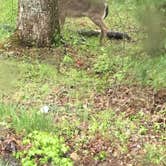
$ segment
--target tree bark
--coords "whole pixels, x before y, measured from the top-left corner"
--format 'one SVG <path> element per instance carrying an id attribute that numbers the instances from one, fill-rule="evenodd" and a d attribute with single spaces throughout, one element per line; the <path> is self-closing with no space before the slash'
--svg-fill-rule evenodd
<path id="1" fill-rule="evenodd" d="M 46 47 L 51 45 L 53 43 L 55 35 L 59 35 L 60 32 L 58 14 L 58 0 L 19 0 L 17 25 L 17 31 L 18 37 L 22 44 L 26 46 Z"/>

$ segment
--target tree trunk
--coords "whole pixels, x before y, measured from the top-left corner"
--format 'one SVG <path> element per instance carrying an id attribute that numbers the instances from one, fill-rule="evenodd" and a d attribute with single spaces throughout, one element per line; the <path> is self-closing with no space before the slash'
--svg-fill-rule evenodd
<path id="1" fill-rule="evenodd" d="M 55 35 L 59 35 L 60 31 L 59 27 L 58 10 L 58 0 L 19 0 L 17 25 L 17 32 L 19 39 L 23 45 L 28 46 L 45 47 L 49 46 L 53 43 Z"/>

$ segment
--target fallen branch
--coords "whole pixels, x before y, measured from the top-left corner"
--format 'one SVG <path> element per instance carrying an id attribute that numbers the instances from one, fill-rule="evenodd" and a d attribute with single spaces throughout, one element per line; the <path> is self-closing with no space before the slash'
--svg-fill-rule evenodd
<path id="1" fill-rule="evenodd" d="M 124 39 L 131 40 L 131 38 L 127 33 L 117 32 L 110 31 L 107 33 L 107 37 L 111 40 L 112 39 L 120 40 Z M 79 30 L 78 33 L 79 34 L 83 36 L 91 37 L 94 36 L 99 36 L 100 35 L 100 31 L 96 31 L 92 30 L 89 31 L 85 30 Z"/>

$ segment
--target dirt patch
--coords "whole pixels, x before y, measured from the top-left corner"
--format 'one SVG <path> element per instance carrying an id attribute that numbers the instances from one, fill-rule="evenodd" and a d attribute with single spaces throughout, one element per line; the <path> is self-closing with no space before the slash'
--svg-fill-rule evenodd
<path id="1" fill-rule="evenodd" d="M 123 112 L 125 112 L 127 117 L 128 116 L 138 113 L 139 111 L 143 111 L 145 113 L 156 113 L 158 112 L 166 109 L 166 88 L 165 88 L 158 90 L 148 87 L 144 87 L 137 85 L 128 86 L 126 85 L 121 85 L 117 86 L 114 86 L 106 90 L 105 92 L 101 93 L 94 93 L 94 95 L 87 99 L 82 99 L 82 102 L 87 101 L 89 105 L 92 105 L 94 111 L 98 111 L 112 108 L 117 114 Z M 60 87 L 52 90 L 52 91 L 46 98 L 46 103 L 50 105 L 54 105 L 54 104 L 61 107 L 65 106 L 69 104 L 73 106 L 72 108 L 74 108 L 75 102 L 77 102 L 77 100 L 73 98 L 70 98 L 70 89 L 64 88 L 65 87 Z"/>
<path id="2" fill-rule="evenodd" d="M 120 86 L 115 86 L 108 89 L 105 93 L 101 94 L 96 94 L 94 98 L 94 105 L 97 110 L 108 108 L 113 108 L 114 111 L 118 113 L 122 112 L 126 112 L 127 115 L 131 115 L 136 113 L 140 111 L 151 113 L 157 112 L 166 109 L 166 89 L 155 90 L 151 88 L 147 87 L 142 87 L 137 85 L 133 86 L 128 86 L 118 85 Z"/>
<path id="3" fill-rule="evenodd" d="M 72 153 L 72 154 L 74 160 L 75 166 L 81 166 L 79 165 L 85 166 L 83 165 L 90 166 L 120 166 L 121 164 L 120 160 L 119 160 L 115 157 L 112 154 L 113 151 L 111 146 L 111 142 L 107 139 L 101 136 L 101 135 L 97 135 L 95 136 L 89 140 L 89 142 L 82 145 L 82 147 L 76 152 Z M 103 154 L 102 156 L 102 152 L 104 152 Z"/>

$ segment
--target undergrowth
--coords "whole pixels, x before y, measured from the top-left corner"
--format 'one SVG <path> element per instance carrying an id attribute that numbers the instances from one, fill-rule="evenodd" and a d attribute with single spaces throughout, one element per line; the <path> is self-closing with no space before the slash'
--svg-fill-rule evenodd
<path id="1" fill-rule="evenodd" d="M 87 19 L 67 19 L 66 23 L 62 32 L 64 40 L 66 45 L 61 45 L 56 48 L 51 48 L 52 52 L 56 52 L 57 56 L 50 51 L 31 49 L 24 51 L 20 57 L 15 58 L 15 50 L 10 50 L 6 57 L 6 50 L 1 50 L 0 57 L 0 124 L 4 125 L 15 130 L 17 134 L 22 133 L 23 141 L 31 145 L 28 149 L 17 153 L 17 157 L 21 160 L 23 165 L 47 164 L 52 162 L 55 165 L 72 165 L 71 155 L 73 160 L 83 160 L 85 156 L 89 156 L 93 159 L 98 161 L 105 161 L 111 157 L 118 158 L 129 156 L 132 148 L 136 149 L 127 160 L 131 157 L 135 163 L 140 163 L 143 165 L 164 165 L 166 160 L 164 146 L 165 137 L 164 132 L 165 127 L 162 121 L 165 114 L 165 110 L 159 111 L 153 115 L 149 112 L 143 112 L 140 108 L 139 112 L 134 112 L 132 106 L 131 104 L 126 112 L 116 111 L 121 108 L 108 108 L 107 104 L 100 108 L 103 103 L 107 103 L 108 98 L 103 98 L 94 102 L 96 96 L 101 97 L 112 88 L 117 86 L 134 85 L 158 90 L 166 88 L 166 53 L 161 53 L 157 56 L 150 56 L 144 49 L 142 45 L 145 35 L 135 16 L 136 7 L 132 0 L 124 1 L 110 2 L 110 14 L 106 21 L 107 25 L 114 31 L 121 31 L 129 33 L 133 40 L 129 42 L 125 41 L 106 41 L 104 46 L 98 46 L 98 38 L 94 37 L 90 38 L 79 36 L 76 31 L 82 28 L 92 29 L 97 28 Z M 14 32 L 17 0 L 0 0 L 1 5 L 0 22 L 0 41 L 3 41 Z M 44 106 L 48 107 L 49 111 L 47 114 L 40 111 Z M 128 110 L 135 113 L 131 115 L 127 114 Z M 122 99 L 118 99 L 128 101 L 129 96 Z M 113 101 L 116 97 L 116 93 L 111 100 Z M 41 57 L 46 53 L 46 58 Z M 105 95 L 109 98 L 109 93 Z M 59 138 L 63 138 L 62 143 Z"/>
<path id="2" fill-rule="evenodd" d="M 46 132 L 33 131 L 33 132 L 23 139 L 23 142 L 24 146 L 31 146 L 26 150 L 22 151 L 15 154 L 16 156 L 16 158 L 20 158 L 22 166 L 33 166 L 49 164 L 53 165 L 64 166 L 72 166 L 73 164 L 70 158 L 66 157 L 65 155 L 69 149 L 64 143 L 63 139 L 58 137 L 55 135 L 46 133 Z"/>

